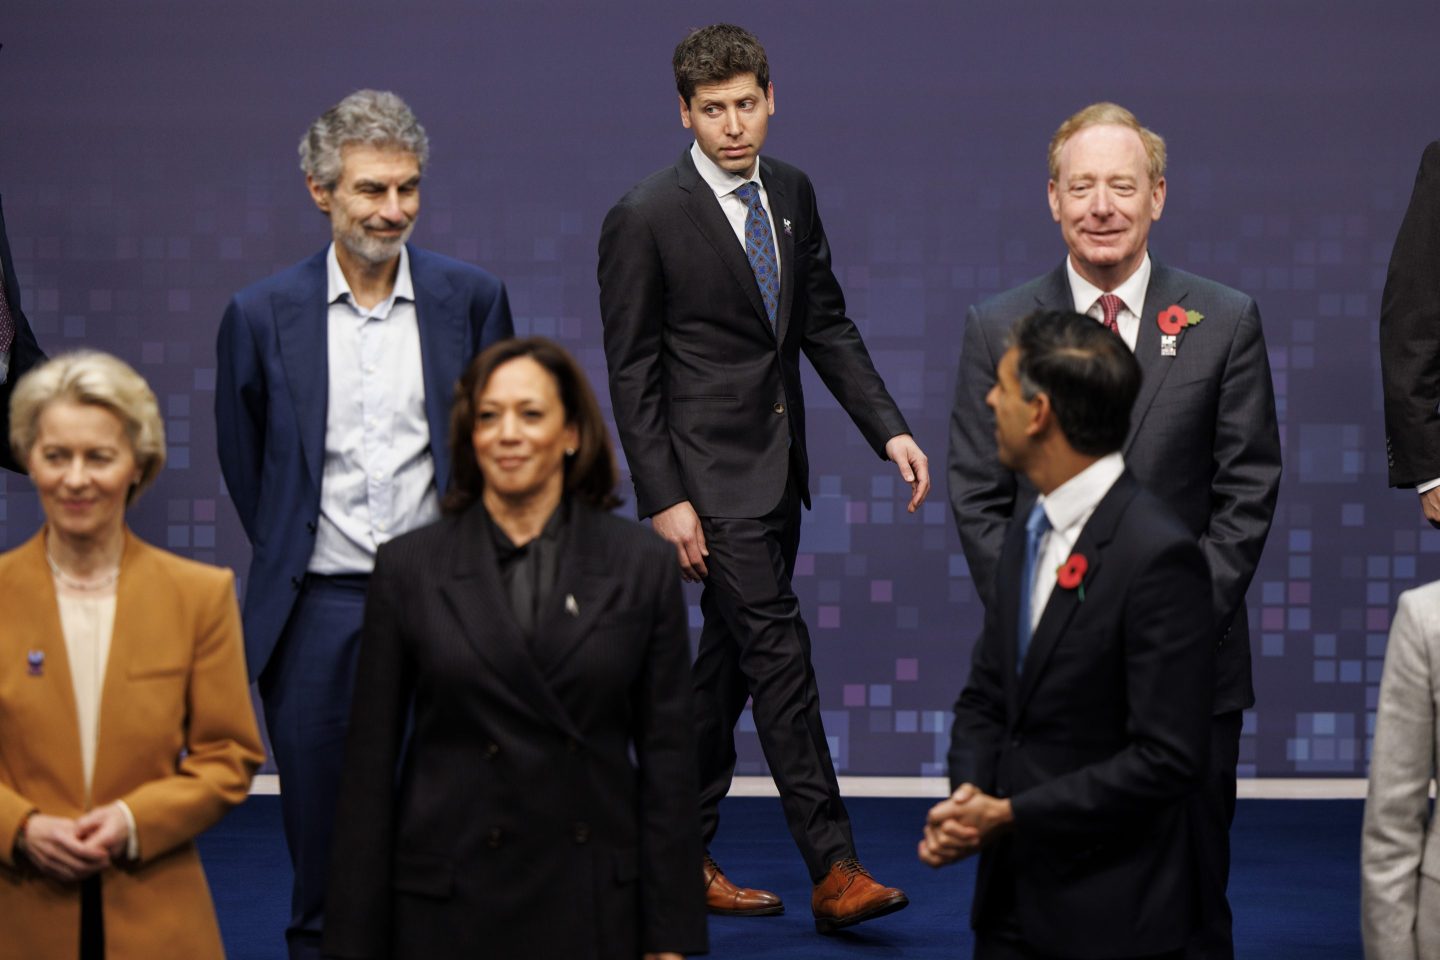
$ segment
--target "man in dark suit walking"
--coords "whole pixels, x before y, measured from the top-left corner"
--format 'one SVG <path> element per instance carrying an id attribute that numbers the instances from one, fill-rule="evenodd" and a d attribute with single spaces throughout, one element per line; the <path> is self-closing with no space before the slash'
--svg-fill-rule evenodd
<path id="1" fill-rule="evenodd" d="M 809 179 L 798 169 L 760 154 L 775 101 L 763 47 L 749 32 L 724 23 L 696 30 L 678 45 L 673 59 L 682 123 L 696 138 L 676 163 L 643 180 L 607 214 L 599 246 L 600 299 L 614 416 L 634 481 L 639 515 L 675 546 L 684 579 L 705 584 L 701 600 L 704 622 L 695 668 L 703 836 L 708 846 L 718 827 L 718 805 L 729 789 L 735 765 L 733 730 L 747 699 L 792 832 L 815 885 L 811 909 L 822 932 L 895 911 L 908 903 L 902 891 L 878 883 L 860 866 L 824 732 L 807 631 L 791 584 L 803 505 L 809 507 L 808 464 L 799 359 L 803 351 L 879 457 L 894 461 L 911 488 L 910 511 L 921 505 L 930 487 L 926 460 L 876 370 L 844 305 Z M 784 907 L 772 893 L 734 886 L 707 855 L 704 875 L 711 912 L 738 915 L 778 914 Z"/>
<path id="2" fill-rule="evenodd" d="M 1069 254 L 1055 270 L 972 308 L 967 317 L 950 436 L 948 493 L 976 590 L 989 610 L 998 596 L 997 569 L 1006 525 L 1013 516 L 1025 516 L 1036 496 L 1033 486 L 997 458 L 991 434 L 994 421 L 984 405 L 1009 328 L 1016 319 L 1037 310 L 1078 310 L 1117 332 L 1131 348 L 1143 374 L 1123 451 L 1135 478 L 1170 505 L 1199 543 L 1209 567 L 1214 618 L 1215 688 L 1207 784 L 1194 803 L 1202 873 L 1202 925 L 1188 955 L 1209 958 L 1233 957 L 1230 910 L 1225 895 L 1229 864 L 1228 832 L 1235 808 L 1235 779 L 1243 712 L 1254 704 L 1245 598 L 1271 524 L 1282 469 L 1274 397 L 1258 309 L 1251 297 L 1156 261 L 1148 253 L 1149 226 L 1161 217 L 1166 195 L 1164 141 L 1116 104 L 1100 103 L 1082 109 L 1059 127 L 1049 146 L 1049 204 Z"/>
<path id="3" fill-rule="evenodd" d="M 1139 485 L 1121 454 L 1140 380 L 1140 367 L 1120 337 L 1079 314 L 1038 312 L 1019 321 L 988 394 L 1000 464 L 1023 475 L 1041 496 L 1010 524 L 968 682 L 956 705 L 949 761 L 952 796 L 931 809 L 919 850 L 921 860 L 936 867 L 981 851 L 972 916 L 980 960 L 1059 960 L 1063 958 L 1180 958 L 1194 922 L 1195 867 L 1185 807 L 1205 771 L 1212 688 L 1214 631 L 1208 572 L 1194 536 L 1162 501 Z"/>
<path id="4" fill-rule="evenodd" d="M 243 606 L 247 667 L 258 684 L 281 783 L 282 813 L 295 876 L 287 940 L 291 959 L 319 957 L 330 841 L 366 590 L 378 545 L 438 517 L 438 502 L 449 476 L 448 427 L 453 387 L 472 355 L 513 332 L 504 286 L 490 273 L 407 244 L 418 214 L 420 181 L 429 140 L 408 106 L 395 94 L 362 89 L 316 119 L 301 142 L 301 163 L 312 199 L 331 224 L 332 241 L 325 251 L 237 293 L 224 314 L 217 341 L 217 445 L 226 485 L 253 548 Z"/>
<path id="5" fill-rule="evenodd" d="M 1440 526 L 1440 384 L 1440 140 L 1424 149 L 1412 196 L 1394 245 L 1382 299 L 1380 326 L 1381 371 L 1384 388 L 1387 457 L 1390 485 L 1416 489 L 1424 516 L 1433 526 Z"/>
<path id="6" fill-rule="evenodd" d="M 20 292 L 4 222 L 3 207 L 0 207 L 0 411 L 4 416 L 3 422 L 8 436 L 9 408 L 13 386 L 26 372 L 46 359 L 37 342 L 21 307 Z M 16 461 L 8 443 L 0 443 L 0 466 L 16 472 L 25 473 L 23 465 Z"/>

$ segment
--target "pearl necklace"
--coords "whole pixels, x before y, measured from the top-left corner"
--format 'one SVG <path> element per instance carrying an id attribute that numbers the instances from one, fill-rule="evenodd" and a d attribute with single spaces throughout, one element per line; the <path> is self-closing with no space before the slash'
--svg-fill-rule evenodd
<path id="1" fill-rule="evenodd" d="M 95 591 L 107 588 L 117 581 L 120 569 L 118 564 L 110 571 L 95 578 L 87 580 L 79 580 L 65 573 L 51 555 L 46 543 L 45 557 L 54 577 L 60 584 L 68 589 L 79 591 Z"/>

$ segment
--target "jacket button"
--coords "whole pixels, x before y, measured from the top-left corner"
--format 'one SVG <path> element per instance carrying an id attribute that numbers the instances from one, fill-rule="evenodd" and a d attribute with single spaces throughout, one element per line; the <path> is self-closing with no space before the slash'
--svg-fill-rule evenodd
<path id="1" fill-rule="evenodd" d="M 500 753 L 500 749 L 497 743 L 492 741 L 487 743 L 484 749 L 483 755 L 486 760 L 491 760 Z"/>
<path id="2" fill-rule="evenodd" d="M 779 414 L 784 414 L 785 410 L 785 404 L 777 402 L 772 407 L 774 413 Z"/>
<path id="3" fill-rule="evenodd" d="M 576 822 L 573 828 L 573 835 L 575 843 L 582 845 L 588 842 L 590 835 L 590 830 L 587 824 L 583 822 Z"/>
<path id="4" fill-rule="evenodd" d="M 492 827 L 488 833 L 486 840 L 487 846 L 492 849 L 497 848 L 501 845 L 503 838 L 503 831 L 497 827 Z"/>

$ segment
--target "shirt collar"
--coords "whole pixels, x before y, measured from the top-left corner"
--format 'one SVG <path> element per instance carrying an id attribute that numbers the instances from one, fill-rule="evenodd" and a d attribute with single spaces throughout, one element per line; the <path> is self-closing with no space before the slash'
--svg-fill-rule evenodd
<path id="1" fill-rule="evenodd" d="M 326 303 L 333 304 L 341 299 L 355 307 L 352 291 L 340 267 L 335 250 L 335 244 L 333 240 L 327 249 L 326 259 L 327 273 L 327 288 Z M 400 252 L 396 278 L 391 296 L 368 313 L 383 315 L 388 314 L 388 304 L 399 300 L 414 301 L 414 289 L 410 271 L 407 245 L 402 244 Z"/>
<path id="2" fill-rule="evenodd" d="M 1151 260 L 1147 251 L 1139 267 L 1123 282 L 1112 291 L 1104 291 L 1092 284 L 1077 271 L 1070 256 L 1065 257 L 1066 270 L 1075 309 L 1082 313 L 1088 313 L 1102 295 L 1107 292 L 1113 293 L 1121 299 L 1128 310 L 1138 317 L 1143 307 L 1152 268 Z"/>
<path id="3" fill-rule="evenodd" d="M 1103 456 L 1048 494 L 1039 497 L 1053 529 L 1061 533 L 1086 520 L 1123 472 L 1124 464 L 1122 455 L 1118 451 Z"/>
<path id="4" fill-rule="evenodd" d="M 758 156 L 756 162 L 754 178 L 743 177 L 720 168 L 700 149 L 697 141 L 693 143 L 690 152 L 697 171 L 718 198 L 731 194 L 739 187 L 752 180 L 758 182 L 760 178 Z"/>

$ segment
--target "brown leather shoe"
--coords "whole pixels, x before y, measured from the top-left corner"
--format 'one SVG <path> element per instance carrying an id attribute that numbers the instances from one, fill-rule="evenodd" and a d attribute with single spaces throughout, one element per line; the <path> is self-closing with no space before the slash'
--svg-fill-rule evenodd
<path id="1" fill-rule="evenodd" d="M 782 914 L 784 908 L 781 899 L 773 893 L 762 890 L 738 887 L 728 880 L 716 862 L 708 855 L 704 859 L 703 875 L 705 886 L 707 908 L 711 914 L 731 916 L 761 916 Z"/>
<path id="2" fill-rule="evenodd" d="M 885 887 L 875 880 L 854 857 L 835 861 L 824 879 L 815 886 L 812 897 L 812 910 L 817 931 L 823 934 L 897 911 L 908 905 L 908 899 L 905 893 L 897 888 Z"/>

